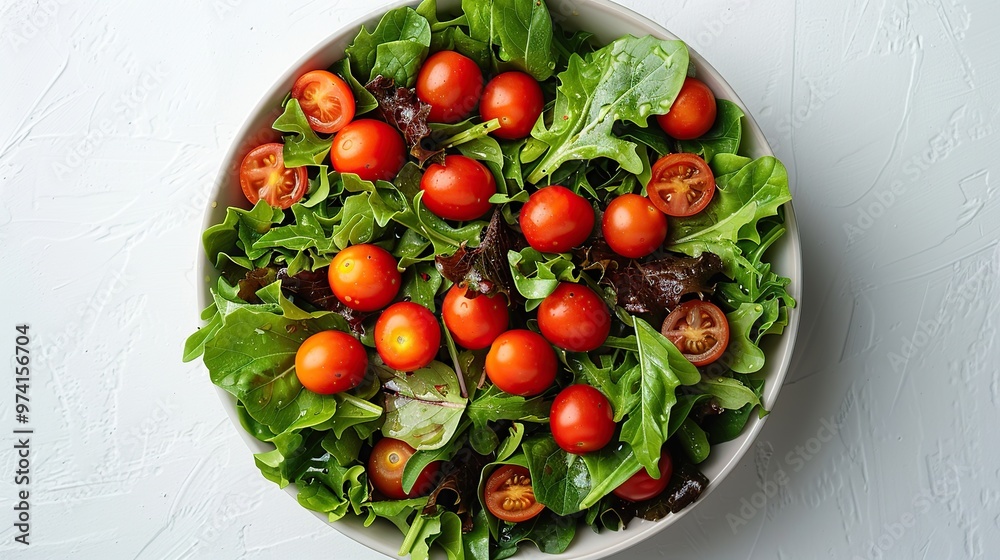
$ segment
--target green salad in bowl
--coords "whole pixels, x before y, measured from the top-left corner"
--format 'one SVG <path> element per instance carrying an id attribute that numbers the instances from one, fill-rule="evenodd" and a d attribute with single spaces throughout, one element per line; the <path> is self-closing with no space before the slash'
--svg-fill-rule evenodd
<path id="1" fill-rule="evenodd" d="M 563 554 L 587 525 L 612 544 L 611 538 L 647 521 L 675 518 L 724 475 L 748 445 L 776 392 L 766 340 L 788 338 L 798 290 L 780 270 L 772 270 L 770 248 L 784 242 L 792 225 L 785 167 L 747 135 L 760 135 L 727 86 L 697 63 L 684 43 L 658 34 L 626 34 L 608 41 L 555 16 L 541 0 L 466 1 L 438 7 L 434 0 L 391 9 L 345 39 L 333 39 L 277 87 L 232 153 L 203 237 L 207 276 L 205 323 L 185 344 L 185 361 L 200 357 L 259 452 L 253 456 L 263 476 L 295 492 L 300 503 L 357 536 L 399 528 L 398 554 L 426 559 L 436 547 L 451 559 L 486 560 L 510 557 L 528 540 L 544 553 Z M 778 381 L 787 365 L 790 341 L 783 347 Z M 608 551 L 634 542 L 617 536 Z M 720 447 L 728 462 L 712 466 Z"/>

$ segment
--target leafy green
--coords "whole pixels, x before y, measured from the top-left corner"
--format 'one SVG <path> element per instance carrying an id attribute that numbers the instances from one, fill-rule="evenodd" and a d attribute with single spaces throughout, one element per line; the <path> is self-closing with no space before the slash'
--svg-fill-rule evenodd
<path id="1" fill-rule="evenodd" d="M 292 98 L 286 103 L 284 112 L 274 122 L 272 126 L 275 130 L 290 134 L 284 137 L 283 160 L 284 166 L 290 168 L 308 165 L 318 165 L 322 163 L 332 146 L 332 140 L 320 138 L 311 128 L 305 115 L 299 104 L 298 100 Z"/>
<path id="2" fill-rule="evenodd" d="M 638 461 L 654 479 L 659 476 L 658 462 L 661 454 L 661 447 L 666 440 L 671 408 L 676 402 L 675 389 L 682 384 L 692 385 L 701 380 L 698 370 L 686 360 L 678 349 L 645 321 L 634 317 L 641 371 L 640 401 L 637 409 L 632 411 L 622 426 L 621 440 L 631 445 Z"/>
<path id="3" fill-rule="evenodd" d="M 501 59 L 526 72 L 539 81 L 546 80 L 552 75 L 555 65 L 552 48 L 553 32 L 552 22 L 545 3 L 535 0 L 462 0 L 462 7 L 468 19 L 471 39 L 487 44 L 492 43 L 498 46 Z"/>
<path id="4" fill-rule="evenodd" d="M 710 452 L 710 447 L 707 436 L 704 430 L 690 418 L 686 418 L 677 433 L 677 438 L 682 448 L 693 463 L 701 463 L 707 458 Z"/>
<path id="5" fill-rule="evenodd" d="M 394 80 L 399 86 L 412 87 L 416 79 L 417 72 L 427 54 L 431 39 L 431 30 L 429 21 L 408 6 L 391 10 L 384 15 L 373 32 L 369 32 L 363 26 L 356 38 L 345 50 L 353 70 L 366 83 L 379 75 L 383 75 Z"/>
<path id="6" fill-rule="evenodd" d="M 500 526 L 497 545 L 494 560 L 502 560 L 511 556 L 517 552 L 519 544 L 526 541 L 533 542 L 541 552 L 549 554 L 561 554 L 567 549 L 575 536 L 577 524 L 576 518 L 560 516 L 549 510 L 545 510 L 534 519 L 520 523 L 505 523 Z"/>
<path id="7" fill-rule="evenodd" d="M 530 246 L 519 251 L 510 250 L 507 255 L 514 285 L 520 295 L 529 301 L 528 310 L 532 309 L 555 290 L 561 281 L 578 282 L 580 278 L 573 261 L 565 254 L 542 253 Z"/>
<path id="8" fill-rule="evenodd" d="M 550 126 L 545 126 L 540 120 L 531 135 L 548 145 L 548 150 L 527 178 L 528 182 L 535 183 L 552 174 L 564 163 L 570 160 L 587 160 L 604 157 L 616 160 L 625 170 L 638 174 L 643 168 L 635 144 L 617 137 L 611 132 L 615 121 L 629 121 L 643 127 L 651 114 L 666 112 L 673 102 L 686 76 L 688 61 L 687 47 L 681 42 L 661 40 L 648 36 L 639 38 L 626 36 L 583 58 L 575 54 L 570 57 L 567 69 L 559 74 L 559 84 Z"/>
<path id="9" fill-rule="evenodd" d="M 721 153 L 736 154 L 740 144 L 742 133 L 742 118 L 744 114 L 738 105 L 730 101 L 719 99 L 717 103 L 717 116 L 712 128 L 705 134 L 698 139 L 679 141 L 679 151 L 698 154 L 707 162 L 711 162 L 716 155 Z"/>
<path id="10" fill-rule="evenodd" d="M 692 217 L 670 220 L 667 248 L 694 256 L 708 250 L 722 257 L 728 274 L 732 275 L 735 265 L 735 256 L 740 252 L 735 242 L 743 239 L 759 242 L 760 238 L 756 228 L 757 222 L 763 218 L 776 215 L 780 206 L 791 199 L 787 174 L 784 166 L 773 157 L 765 156 L 748 164 L 735 173 L 724 186 L 720 184 L 712 200 L 705 210 Z"/>
<path id="11" fill-rule="evenodd" d="M 741 373 L 752 373 L 758 371 L 764 366 L 765 356 L 763 352 L 751 338 L 751 332 L 755 323 L 763 314 L 764 308 L 761 304 L 743 303 L 736 310 L 726 314 L 730 332 L 729 343 L 725 354 L 726 364 L 732 370 Z"/>
<path id="12" fill-rule="evenodd" d="M 277 433 L 290 429 L 312 426 L 329 420 L 336 411 L 336 398 L 304 390 L 294 372 L 294 358 L 299 345 L 311 334 L 328 329 L 347 330 L 341 316 L 332 314 L 309 321 L 295 321 L 268 313 L 256 313 L 244 307 L 233 312 L 225 319 L 225 323 L 205 345 L 204 360 L 213 382 L 243 402 L 249 415 Z"/>
<path id="13" fill-rule="evenodd" d="M 580 507 L 584 509 L 591 507 L 623 483 L 642 468 L 630 446 L 626 444 L 621 444 L 616 448 L 606 448 L 597 453 L 589 453 L 582 455 L 592 481 L 590 490 L 580 503 Z"/>
<path id="14" fill-rule="evenodd" d="M 383 367 L 377 368 L 385 393 L 385 422 L 381 430 L 385 436 L 402 440 L 417 449 L 428 450 L 439 449 L 447 444 L 457 429 L 468 400 L 461 396 L 460 386 L 454 370 L 440 362 L 435 361 L 426 367 L 408 374 Z"/>
<path id="15" fill-rule="evenodd" d="M 760 406 L 759 396 L 751 389 L 735 378 L 722 377 L 713 379 L 704 379 L 695 386 L 696 390 L 713 396 L 721 407 L 725 409 L 740 409 L 747 405 Z"/>
<path id="16" fill-rule="evenodd" d="M 469 404 L 467 408 L 468 417 L 478 426 L 485 426 L 488 421 L 513 420 L 518 420 L 526 422 L 543 423 L 547 422 L 550 404 L 539 397 L 527 398 L 509 394 L 501 390 L 494 385 L 490 385 L 485 391 L 481 391 Z"/>
<path id="17" fill-rule="evenodd" d="M 580 511 L 582 502 L 590 490 L 590 475 L 581 455 L 568 453 L 558 446 L 551 436 L 530 439 L 522 443 L 531 476 L 532 486 L 536 500 L 558 515 L 568 515 Z"/>

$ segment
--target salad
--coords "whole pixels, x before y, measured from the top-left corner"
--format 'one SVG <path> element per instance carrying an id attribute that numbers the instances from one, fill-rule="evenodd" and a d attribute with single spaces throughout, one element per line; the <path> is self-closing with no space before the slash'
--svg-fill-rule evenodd
<path id="1" fill-rule="evenodd" d="M 204 250 L 219 273 L 202 326 L 185 344 L 185 361 L 202 356 L 213 382 L 234 396 L 244 428 L 274 449 L 254 456 L 262 475 L 282 487 L 295 484 L 300 504 L 335 521 L 347 516 L 389 520 L 405 535 L 399 554 L 423 560 L 437 546 L 451 559 L 487 560 L 510 557 L 528 540 L 547 553 L 561 553 L 585 525 L 598 532 L 624 529 L 635 518 L 654 520 L 678 512 L 696 499 L 710 482 L 699 469 L 715 445 L 738 437 L 752 414 L 764 415 L 761 338 L 782 333 L 795 302 L 765 257 L 768 249 L 785 232 L 782 205 L 791 199 L 785 168 L 776 159 L 741 156 L 742 111 L 693 76 L 686 46 L 680 41 L 628 35 L 602 46 L 588 32 L 562 30 L 539 0 L 463 1 L 461 14 L 439 15 L 434 0 L 425 0 L 416 8 L 392 9 L 373 30 L 362 28 L 337 64 L 298 76 L 273 127 L 281 138 L 248 151 L 232 180 L 248 199 L 203 233 Z"/>

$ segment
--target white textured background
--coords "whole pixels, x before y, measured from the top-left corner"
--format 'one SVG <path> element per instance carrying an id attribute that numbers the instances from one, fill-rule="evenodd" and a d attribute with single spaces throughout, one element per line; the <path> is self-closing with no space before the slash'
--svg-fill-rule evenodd
<path id="1" fill-rule="evenodd" d="M 1000 318 L 1000 135 L 1000 7 L 994 0 L 696 1 L 627 0 L 622 2 L 665 25 L 705 55 L 739 92 L 790 171 L 803 240 L 806 276 L 802 331 L 788 382 L 754 450 L 693 515 L 619 558 L 1000 558 L 1000 383 L 997 323 Z M 379 556 L 337 534 L 259 475 L 199 363 L 180 364 L 183 339 L 197 324 L 195 263 L 202 211 L 218 165 L 240 124 L 276 77 L 314 45 L 381 1 L 182 0 L 170 2 L 3 0 L 0 7 L 0 249 L 2 260 L 0 355 L 12 354 L 15 323 L 30 322 L 35 371 L 31 395 L 34 436 L 32 545 L 13 544 L 13 458 L 9 434 L 0 445 L 0 558 L 207 558 L 375 558 Z M 13 384 L 5 372 L 0 388 L 0 434 L 13 428 Z M 824 420 L 839 432 L 829 439 Z"/>

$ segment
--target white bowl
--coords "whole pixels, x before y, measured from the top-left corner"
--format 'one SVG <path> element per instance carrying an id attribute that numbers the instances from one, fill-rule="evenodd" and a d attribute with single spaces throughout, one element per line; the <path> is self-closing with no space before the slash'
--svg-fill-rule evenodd
<path id="1" fill-rule="evenodd" d="M 387 10 L 407 5 L 416 6 L 418 0 L 393 2 L 344 27 L 326 39 L 281 76 L 254 110 L 238 134 L 221 167 L 204 220 L 204 228 L 223 221 L 227 206 L 246 204 L 236 178 L 236 170 L 244 155 L 256 145 L 278 138 L 269 126 L 281 112 L 280 105 L 296 78 L 306 71 L 326 68 L 344 56 L 344 51 L 363 24 L 371 30 Z M 580 530 L 568 550 L 560 555 L 541 554 L 531 543 L 524 543 L 516 559 L 576 560 L 601 558 L 623 550 L 664 530 L 703 503 L 743 457 L 762 428 L 764 420 L 753 416 L 739 438 L 713 447 L 711 457 L 700 467 L 711 482 L 697 502 L 656 522 L 633 520 L 625 531 L 595 533 L 589 530 Z M 569 29 L 582 29 L 595 33 L 598 41 L 607 43 L 625 34 L 640 36 L 647 34 L 666 39 L 678 38 L 658 24 L 626 8 L 605 0 L 549 0 L 548 4 L 554 20 Z M 763 401 L 767 409 L 773 408 L 791 360 L 800 315 L 798 307 L 789 311 L 789 324 L 780 337 L 769 337 L 764 348 L 768 359 L 765 367 L 766 379 Z M 746 113 L 743 149 L 754 158 L 773 154 L 762 132 L 732 88 L 713 67 L 689 46 L 692 64 L 698 78 L 705 82 L 719 98 L 736 102 Z M 787 232 L 768 253 L 775 271 L 791 278 L 790 293 L 801 306 L 801 252 L 799 236 L 791 203 L 785 203 Z M 330 525 L 352 539 L 379 552 L 395 558 L 403 537 L 395 526 L 380 520 L 370 527 L 363 527 L 360 520 L 349 516 Z M 271 446 L 256 439 L 241 427 L 233 397 L 219 388 L 220 398 L 236 429 L 254 453 L 269 451 Z M 199 246 L 198 277 L 206 280 L 199 294 L 199 303 L 202 309 L 210 303 L 209 287 L 214 286 L 218 275 Z M 458 11 L 461 0 L 438 0 L 439 11 Z M 291 484 L 286 490 L 294 497 L 297 491 Z M 326 523 L 325 515 L 316 515 Z"/>

